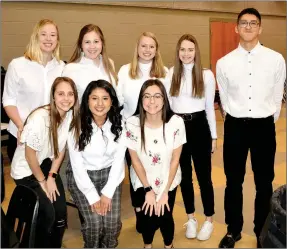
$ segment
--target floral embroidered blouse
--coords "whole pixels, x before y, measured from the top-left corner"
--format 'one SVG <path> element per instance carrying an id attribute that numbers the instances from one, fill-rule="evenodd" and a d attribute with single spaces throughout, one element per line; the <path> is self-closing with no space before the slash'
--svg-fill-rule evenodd
<path id="1" fill-rule="evenodd" d="M 40 166 L 44 159 L 48 158 L 53 159 L 54 155 L 54 152 L 50 142 L 49 136 L 50 120 L 49 111 L 45 108 L 41 108 L 37 110 L 29 117 L 21 135 L 21 143 L 17 148 L 14 155 L 11 166 L 11 175 L 13 179 L 21 179 L 28 176 L 32 175 L 32 172 L 27 161 L 25 157 L 25 145 L 27 145 L 31 148 L 36 151 L 36 156 Z M 68 136 L 69 129 L 72 118 L 72 111 L 69 111 L 59 127 L 58 128 L 58 144 L 59 152 L 61 152 L 65 147 Z"/>
<path id="2" fill-rule="evenodd" d="M 165 142 L 163 135 L 163 126 L 153 129 L 145 126 L 145 143 L 146 153 L 141 147 L 141 137 L 139 116 L 133 116 L 128 118 L 125 124 L 125 130 L 126 144 L 129 149 L 135 150 L 146 172 L 148 182 L 149 182 L 155 193 L 157 202 L 160 198 L 162 193 L 166 187 L 168 181 L 173 150 L 186 143 L 186 137 L 185 126 L 182 118 L 174 114 L 166 125 L 165 123 Z M 132 166 L 130 172 L 132 186 L 135 191 L 139 188 L 143 186 Z M 169 191 L 173 190 L 181 181 L 181 171 L 179 166 L 178 169 Z"/>

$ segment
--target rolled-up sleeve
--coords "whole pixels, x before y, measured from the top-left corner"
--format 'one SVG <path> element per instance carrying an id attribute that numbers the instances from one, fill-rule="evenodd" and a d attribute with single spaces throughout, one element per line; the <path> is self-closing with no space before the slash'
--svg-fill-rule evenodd
<path id="1" fill-rule="evenodd" d="M 3 98 L 2 100 L 4 108 L 6 106 L 17 106 L 17 94 L 19 86 L 19 81 L 17 75 L 17 73 L 15 67 L 15 62 L 16 61 L 12 60 L 8 67 L 5 77 L 3 94 Z"/>

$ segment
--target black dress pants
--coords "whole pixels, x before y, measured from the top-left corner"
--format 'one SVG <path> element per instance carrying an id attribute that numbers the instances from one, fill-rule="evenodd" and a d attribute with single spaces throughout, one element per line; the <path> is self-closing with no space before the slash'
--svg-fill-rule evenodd
<path id="1" fill-rule="evenodd" d="M 224 126 L 224 144 L 223 149 L 224 169 L 226 177 L 226 185 L 224 202 L 225 214 L 225 221 L 228 226 L 228 231 L 237 234 L 241 232 L 243 224 L 243 217 L 242 213 L 243 201 L 242 186 L 244 179 L 246 168 L 246 163 L 248 152 L 250 149 L 251 162 L 256 190 L 255 204 L 254 231 L 258 238 L 270 209 L 270 200 L 273 192 L 272 183 L 274 176 L 274 161 L 276 149 L 276 137 L 274 119 L 272 115 L 266 118 L 235 118 L 227 114 Z"/>
<path id="2" fill-rule="evenodd" d="M 8 137 L 7 152 L 8 157 L 10 161 L 11 163 L 16 149 L 17 147 L 17 138 L 15 138 L 12 134 L 8 133 Z"/>
<path id="3" fill-rule="evenodd" d="M 35 243 L 35 248 L 61 248 L 62 242 L 63 237 L 67 223 L 67 208 L 66 204 L 65 193 L 62 181 L 59 174 L 58 174 L 55 180 L 60 196 L 56 195 L 56 199 L 53 203 L 49 200 L 47 196 L 33 175 L 16 180 L 15 181 L 17 185 L 23 185 L 27 186 L 31 188 L 38 194 L 39 200 L 39 210 L 36 230 Z M 47 177 L 51 167 L 51 160 L 48 158 L 43 161 L 41 168 L 45 176 Z"/>

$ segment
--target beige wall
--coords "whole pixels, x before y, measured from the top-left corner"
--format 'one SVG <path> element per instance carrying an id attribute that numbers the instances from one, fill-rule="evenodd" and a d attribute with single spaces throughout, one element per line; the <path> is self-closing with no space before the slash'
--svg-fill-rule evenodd
<path id="1" fill-rule="evenodd" d="M 107 3 L 89 4 L 33 2 L 2 2 L 2 21 L 1 64 L 6 68 L 11 59 L 22 55 L 34 25 L 41 18 L 51 18 L 59 25 L 62 48 L 62 60 L 68 60 L 72 53 L 79 31 L 84 24 L 95 23 L 101 27 L 106 38 L 109 56 L 115 61 L 117 71 L 121 65 L 128 63 L 131 59 L 136 39 L 141 32 L 146 31 L 154 32 L 160 41 L 161 51 L 165 64 L 171 67 L 176 42 L 183 33 L 188 32 L 196 36 L 200 45 L 203 63 L 204 67 L 210 67 L 210 28 L 209 23 L 211 19 L 236 19 L 238 12 L 245 7 L 256 7 L 260 12 L 264 13 L 262 22 L 264 30 L 260 40 L 264 45 L 281 53 L 286 57 L 286 2 L 233 2 L 182 2 L 173 1 L 169 2 L 115 2 L 109 5 Z"/>

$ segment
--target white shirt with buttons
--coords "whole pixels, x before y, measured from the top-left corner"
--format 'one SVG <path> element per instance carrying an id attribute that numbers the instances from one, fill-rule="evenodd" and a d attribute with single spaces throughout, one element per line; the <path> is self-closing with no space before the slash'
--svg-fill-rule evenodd
<path id="1" fill-rule="evenodd" d="M 119 137 L 117 142 L 114 141 L 115 136 L 111 131 L 111 123 L 108 119 L 100 129 L 94 122 L 92 123 L 93 131 L 90 142 L 90 143 L 86 145 L 84 151 L 79 151 L 75 146 L 75 142 L 73 132 L 69 132 L 68 143 L 69 155 L 74 177 L 78 188 L 86 197 L 90 205 L 100 200 L 100 195 L 103 194 L 111 200 L 116 189 L 124 179 L 125 173 L 125 158 L 126 146 L 122 140 L 123 134 Z M 87 169 L 91 171 L 104 169 L 111 167 L 109 174 L 108 181 L 100 193 L 99 194 L 87 173 Z"/>
<path id="2" fill-rule="evenodd" d="M 204 91 L 204 96 L 201 98 L 196 98 L 192 96 L 192 71 L 194 63 L 189 64 L 183 64 L 183 76 L 181 81 L 181 85 L 179 93 L 179 96 L 170 96 L 171 79 L 166 86 L 167 91 L 171 105 L 172 110 L 176 113 L 192 113 L 201 111 L 205 110 L 211 133 L 212 138 L 215 139 L 217 138 L 216 123 L 216 119 L 214 107 L 215 85 L 215 78 L 211 70 L 207 69 L 203 69 Z M 172 79 L 174 68 L 173 66 L 169 71 L 169 78 Z"/>
<path id="3" fill-rule="evenodd" d="M 24 122 L 31 111 L 42 105 L 50 104 L 50 92 L 52 84 L 57 77 L 61 76 L 64 65 L 63 61 L 58 62 L 55 57 L 44 66 L 37 62 L 29 60 L 24 57 L 20 57 L 12 60 L 8 66 L 5 78 L 3 96 L 3 106 L 16 106 L 18 110 L 21 120 Z M 7 130 L 14 136 L 17 137 L 17 126 L 10 120 Z"/>
<path id="4" fill-rule="evenodd" d="M 265 47 L 258 43 L 251 51 L 247 51 L 239 44 L 238 48 L 234 50 L 219 60 L 218 61 L 216 67 L 216 75 L 223 109 L 229 114 L 234 117 L 240 118 L 244 117 L 255 118 L 263 118 L 274 115 L 274 122 L 279 118 L 281 108 L 284 82 L 286 78 L 286 67 L 284 58 L 280 53 Z"/>
<path id="5" fill-rule="evenodd" d="M 86 88 L 91 81 L 95 81 L 101 79 L 105 80 L 109 82 L 114 86 L 115 88 L 116 84 L 114 79 L 111 74 L 112 82 L 110 82 L 109 76 L 106 72 L 103 64 L 102 57 L 100 54 L 100 62 L 99 66 L 96 65 L 93 60 L 89 59 L 84 56 L 82 56 L 79 62 L 72 63 L 68 63 L 64 68 L 62 75 L 71 78 L 75 83 L 77 88 L 80 104 L 81 102 L 82 96 Z"/>
<path id="6" fill-rule="evenodd" d="M 152 66 L 152 62 L 145 64 L 139 62 L 140 76 L 138 79 L 131 79 L 129 75 L 130 64 L 123 65 L 120 69 L 118 73 L 119 82 L 117 88 L 117 94 L 121 105 L 123 105 L 123 115 L 124 119 L 126 119 L 133 115 L 136 109 L 140 91 L 142 86 L 146 80 L 155 79 L 155 78 L 150 77 L 150 71 Z M 165 85 L 168 80 L 168 70 L 165 66 L 166 78 L 159 78 L 160 81 Z"/>
<path id="7" fill-rule="evenodd" d="M 11 165 L 11 175 L 13 179 L 21 179 L 28 176 L 32 175 L 32 172 L 28 163 L 25 156 L 25 146 L 28 146 L 37 152 L 36 156 L 40 166 L 45 158 L 54 159 L 54 151 L 51 145 L 50 138 L 50 111 L 44 107 L 37 110 L 29 116 L 29 117 L 21 135 L 21 143 L 16 149 Z M 58 128 L 57 132 L 58 136 L 58 147 L 60 152 L 65 148 L 68 136 L 70 126 L 72 119 L 72 111 L 69 111 L 64 119 Z"/>

